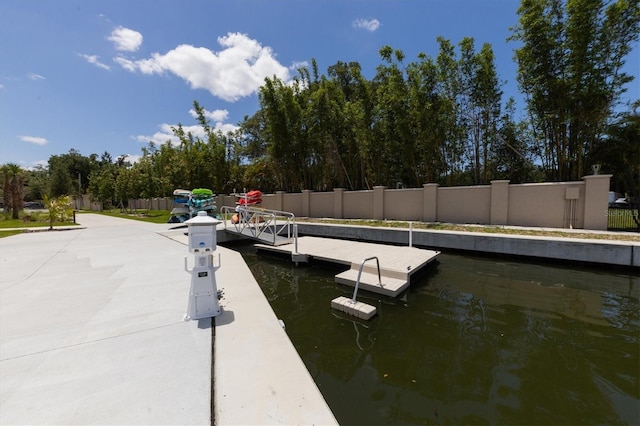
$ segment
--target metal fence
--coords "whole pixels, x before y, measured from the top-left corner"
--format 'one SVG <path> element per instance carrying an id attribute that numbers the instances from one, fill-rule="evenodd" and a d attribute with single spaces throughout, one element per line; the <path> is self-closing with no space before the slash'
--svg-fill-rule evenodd
<path id="1" fill-rule="evenodd" d="M 616 231 L 624 230 L 640 232 L 638 225 L 634 219 L 638 219 L 638 210 L 626 208 L 608 208 L 608 229 Z"/>

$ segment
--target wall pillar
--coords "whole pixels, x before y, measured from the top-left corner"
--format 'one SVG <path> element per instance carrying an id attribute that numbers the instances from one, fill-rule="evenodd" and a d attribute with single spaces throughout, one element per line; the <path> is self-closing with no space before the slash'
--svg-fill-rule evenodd
<path id="1" fill-rule="evenodd" d="M 491 201 L 490 224 L 493 225 L 508 225 L 508 210 L 509 180 L 493 180 L 491 183 Z"/>
<path id="2" fill-rule="evenodd" d="M 608 194 L 610 186 L 610 179 L 613 175 L 589 175 L 582 178 L 585 184 L 584 219 L 584 229 L 597 230 L 607 230 L 608 222 Z"/>
<path id="3" fill-rule="evenodd" d="M 302 216 L 305 217 L 309 217 L 310 213 L 310 196 L 311 190 L 302 190 Z"/>
<path id="4" fill-rule="evenodd" d="M 384 213 L 384 195 L 386 188 L 385 186 L 374 186 L 373 191 L 373 220 L 385 220 Z"/>
<path id="5" fill-rule="evenodd" d="M 283 196 L 285 193 L 285 191 L 276 191 L 275 196 L 275 203 L 276 205 L 274 210 L 283 211 Z"/>
<path id="6" fill-rule="evenodd" d="M 423 184 L 423 216 L 422 220 L 425 222 L 437 222 L 437 191 L 440 184 L 434 183 L 430 183 L 428 184 Z"/>
<path id="7" fill-rule="evenodd" d="M 333 204 L 334 208 L 334 218 L 337 219 L 342 219 L 343 217 L 343 199 L 344 189 L 342 188 L 334 188 L 334 200 Z"/>

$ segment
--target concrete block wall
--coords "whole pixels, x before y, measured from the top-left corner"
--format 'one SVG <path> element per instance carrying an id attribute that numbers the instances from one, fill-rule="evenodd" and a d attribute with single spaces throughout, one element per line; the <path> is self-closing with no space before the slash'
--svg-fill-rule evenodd
<path id="1" fill-rule="evenodd" d="M 581 181 L 552 183 L 510 184 L 508 180 L 494 180 L 490 185 L 457 187 L 441 187 L 437 184 L 426 184 L 421 188 L 399 189 L 389 189 L 383 186 L 376 186 L 372 190 L 352 191 L 337 188 L 330 192 L 314 192 L 306 189 L 299 193 L 287 193 L 279 190 L 274 194 L 264 194 L 262 208 L 290 212 L 299 217 L 350 219 L 397 220 L 470 224 L 499 225 L 607 230 L 608 194 L 611 175 L 593 175 L 584 177 Z M 235 206 L 236 195 L 221 195 L 216 198 L 218 210 L 223 206 Z M 152 208 L 171 210 L 171 198 L 151 200 Z M 147 208 L 150 204 L 148 200 L 132 200 L 130 206 L 137 208 Z"/>

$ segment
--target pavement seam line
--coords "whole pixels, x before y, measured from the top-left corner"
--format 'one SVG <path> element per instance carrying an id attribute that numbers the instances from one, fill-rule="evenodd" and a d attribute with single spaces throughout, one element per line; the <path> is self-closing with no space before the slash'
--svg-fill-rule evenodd
<path id="1" fill-rule="evenodd" d="M 184 321 L 178 321 L 176 322 L 158 326 L 116 335 L 93 340 L 49 349 L 41 351 L 24 354 L 4 359 L 0 359 L 0 362 L 8 361 L 30 356 L 43 354 L 56 351 L 77 347 L 83 346 L 100 342 L 118 338 L 156 330 L 173 326 L 175 325 L 184 323 Z"/>
<path id="2" fill-rule="evenodd" d="M 62 247 L 57 251 L 48 259 L 39 266 L 33 272 L 23 279 L 12 285 L 0 290 L 0 293 L 12 288 L 23 283 L 28 280 L 32 277 L 43 268 L 47 265 L 55 258 L 60 254 L 73 242 L 77 239 L 80 234 L 78 234 L 70 240 Z"/>

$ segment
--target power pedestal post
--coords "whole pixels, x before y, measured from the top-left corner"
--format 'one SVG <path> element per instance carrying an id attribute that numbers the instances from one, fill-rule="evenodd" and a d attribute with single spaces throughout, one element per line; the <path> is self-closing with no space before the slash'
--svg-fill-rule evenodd
<path id="1" fill-rule="evenodd" d="M 194 256 L 194 265 L 192 269 L 188 268 L 187 256 L 185 256 L 185 270 L 191 274 L 191 283 L 185 321 L 218 316 L 221 312 L 218 299 L 218 293 L 215 276 L 215 272 L 220 266 L 220 257 L 218 253 L 218 265 L 214 267 L 213 254 L 216 249 L 216 225 L 222 222 L 209 216 L 203 210 L 196 216 L 184 222 L 188 225 L 188 249 Z"/>

